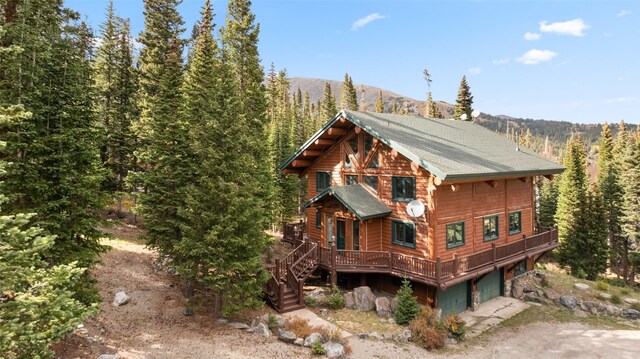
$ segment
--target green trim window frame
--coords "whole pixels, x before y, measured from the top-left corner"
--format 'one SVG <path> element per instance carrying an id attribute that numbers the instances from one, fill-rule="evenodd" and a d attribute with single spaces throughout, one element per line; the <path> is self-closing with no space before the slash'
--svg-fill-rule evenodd
<path id="1" fill-rule="evenodd" d="M 330 187 L 331 185 L 331 176 L 330 172 L 327 172 L 320 171 L 316 172 L 316 190 L 317 192 L 321 192 Z"/>
<path id="2" fill-rule="evenodd" d="M 378 191 L 378 176 L 374 176 L 366 175 L 364 177 L 364 181 L 367 186 L 368 186 L 376 192 Z"/>
<path id="3" fill-rule="evenodd" d="M 487 216 L 483 218 L 483 237 L 485 242 L 494 240 L 498 239 L 499 235 L 499 215 L 493 215 L 491 216 Z"/>
<path id="4" fill-rule="evenodd" d="M 322 227 L 322 223 L 321 218 L 322 218 L 321 213 L 319 210 L 316 210 L 315 217 L 315 227 L 319 229 Z"/>
<path id="5" fill-rule="evenodd" d="M 358 175 L 345 175 L 345 184 L 348 185 L 354 185 L 359 183 L 358 179 Z"/>
<path id="6" fill-rule="evenodd" d="M 392 220 L 392 242 L 393 244 L 411 248 L 416 249 L 415 230 L 415 224 L 412 222 L 406 222 L 398 220 Z"/>
<path id="7" fill-rule="evenodd" d="M 392 200 L 399 202 L 409 202 L 415 199 L 416 194 L 415 191 L 415 177 L 402 177 L 392 176 Z"/>
<path id="8" fill-rule="evenodd" d="M 514 212 L 510 212 L 509 215 L 509 234 L 512 235 L 517 234 L 522 232 L 522 227 L 521 220 L 522 218 L 521 211 L 516 211 Z"/>
<path id="9" fill-rule="evenodd" d="M 464 246 L 465 242 L 465 222 L 457 222 L 455 223 L 451 223 L 446 225 L 446 248 L 450 249 L 462 246 Z"/>

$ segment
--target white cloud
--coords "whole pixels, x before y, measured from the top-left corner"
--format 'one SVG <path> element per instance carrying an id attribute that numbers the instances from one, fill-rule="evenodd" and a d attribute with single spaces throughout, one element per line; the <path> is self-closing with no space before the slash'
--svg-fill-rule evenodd
<path id="1" fill-rule="evenodd" d="M 624 10 L 620 11 L 617 15 L 617 17 L 622 17 L 632 14 L 632 12 L 627 10 Z"/>
<path id="2" fill-rule="evenodd" d="M 373 13 L 371 14 L 366 16 L 355 21 L 352 25 L 351 29 L 354 31 L 374 21 L 379 20 L 386 18 L 386 16 L 381 15 L 378 13 Z"/>
<path id="3" fill-rule="evenodd" d="M 608 99 L 607 98 L 606 103 L 612 103 L 629 102 L 633 102 L 639 99 L 637 98 L 639 97 L 617 97 L 619 98 Z"/>
<path id="4" fill-rule="evenodd" d="M 584 31 L 592 26 L 586 24 L 582 19 L 578 18 L 577 19 L 569 20 L 570 21 L 549 23 L 545 21 L 540 22 L 540 31 L 545 32 L 556 33 L 564 35 L 568 35 L 581 37 L 584 36 Z"/>
<path id="5" fill-rule="evenodd" d="M 509 63 L 510 62 L 510 58 L 502 58 L 504 59 L 493 60 L 492 64 L 493 63 L 495 65 L 504 65 Z"/>
<path id="6" fill-rule="evenodd" d="M 524 39 L 530 41 L 535 41 L 540 39 L 541 38 L 541 34 L 537 33 L 527 32 L 524 35 Z"/>
<path id="7" fill-rule="evenodd" d="M 517 59 L 518 62 L 529 65 L 533 65 L 550 60 L 557 56 L 557 53 L 553 52 L 554 51 L 547 50 L 531 49 Z"/>
<path id="8" fill-rule="evenodd" d="M 481 73 L 482 69 L 481 67 L 475 67 L 468 69 L 468 72 L 472 74 L 477 74 Z"/>

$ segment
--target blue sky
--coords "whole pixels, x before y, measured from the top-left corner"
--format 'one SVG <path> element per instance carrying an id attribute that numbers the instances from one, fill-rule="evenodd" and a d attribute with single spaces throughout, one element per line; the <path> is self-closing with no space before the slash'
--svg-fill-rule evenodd
<path id="1" fill-rule="evenodd" d="M 342 80 L 347 71 L 355 82 L 384 88 L 413 98 L 425 99 L 427 87 L 421 72 L 426 66 L 432 75 L 432 91 L 435 99 L 454 103 L 461 76 L 466 75 L 474 98 L 474 108 L 493 115 L 503 114 L 519 117 L 588 123 L 617 122 L 640 123 L 640 1 L 408 1 L 254 0 L 253 10 L 261 27 L 259 49 L 265 69 L 273 62 L 278 69 L 286 68 L 289 76 Z M 80 12 L 97 31 L 104 17 L 107 0 L 66 0 L 66 6 Z M 143 29 L 142 0 L 114 0 L 114 7 L 120 16 L 130 18 L 134 37 Z M 179 9 L 185 20 L 188 34 L 205 0 L 185 0 Z M 217 26 L 224 24 L 227 2 L 213 0 Z"/>

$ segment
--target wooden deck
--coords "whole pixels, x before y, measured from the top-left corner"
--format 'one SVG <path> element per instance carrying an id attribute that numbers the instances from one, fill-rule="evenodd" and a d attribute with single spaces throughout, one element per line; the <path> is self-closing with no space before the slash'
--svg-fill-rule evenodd
<path id="1" fill-rule="evenodd" d="M 319 266 L 331 273 L 332 284 L 336 282 L 337 273 L 378 273 L 396 276 L 438 287 L 444 290 L 448 287 L 467 280 L 551 250 L 558 246 L 558 238 L 557 229 L 552 229 L 502 245 L 494 245 L 489 249 L 469 255 L 446 260 L 437 259 L 433 260 L 393 252 L 371 251 L 337 250 L 334 245 L 329 248 L 321 246 L 317 241 L 302 239 L 306 237 L 297 223 L 285 226 L 283 241 L 293 243 L 295 248 L 288 256 L 281 260 L 276 260 L 276 266 L 271 270 L 272 277 L 267 284 L 265 291 L 277 310 L 279 305 L 282 309 L 282 293 L 290 289 L 298 296 L 297 306 L 303 305 L 301 287 L 307 276 Z"/>

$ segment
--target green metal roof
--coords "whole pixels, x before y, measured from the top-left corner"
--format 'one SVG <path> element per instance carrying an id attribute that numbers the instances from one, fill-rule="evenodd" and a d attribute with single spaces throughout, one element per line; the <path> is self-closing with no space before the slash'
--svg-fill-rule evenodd
<path id="1" fill-rule="evenodd" d="M 360 220 L 365 220 L 389 215 L 393 211 L 381 202 L 378 198 L 371 193 L 360 184 L 354 185 L 330 187 L 305 203 L 305 207 L 331 196 L 335 197 L 341 203 Z"/>
<path id="2" fill-rule="evenodd" d="M 413 116 L 362 112 L 344 110 L 340 112 L 351 122 L 357 125 L 403 155 L 443 180 L 455 180 L 512 176 L 524 176 L 561 173 L 564 167 L 552 161 L 540 157 L 532 151 L 521 148 L 516 151 L 516 144 L 508 139 L 472 122 L 426 118 Z"/>

